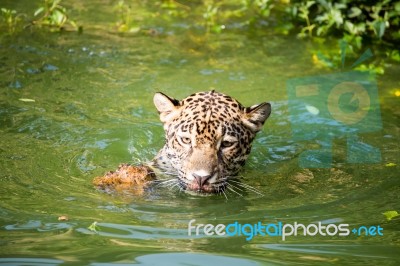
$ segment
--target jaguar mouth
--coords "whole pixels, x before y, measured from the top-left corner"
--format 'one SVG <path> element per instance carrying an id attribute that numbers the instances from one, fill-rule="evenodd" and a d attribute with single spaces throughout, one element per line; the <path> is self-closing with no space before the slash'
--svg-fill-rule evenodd
<path id="1" fill-rule="evenodd" d="M 199 184 L 200 183 L 193 181 L 195 182 L 184 181 L 180 179 L 180 185 L 182 189 L 187 191 L 190 192 L 194 192 L 200 194 L 215 194 L 220 193 L 225 190 L 227 184 L 224 182 Z"/>
<path id="2" fill-rule="evenodd" d="M 209 185 L 204 185 L 200 186 L 199 184 L 195 183 L 191 183 L 187 185 L 186 189 L 192 191 L 194 191 L 200 193 L 215 193 L 215 190 L 213 186 Z"/>

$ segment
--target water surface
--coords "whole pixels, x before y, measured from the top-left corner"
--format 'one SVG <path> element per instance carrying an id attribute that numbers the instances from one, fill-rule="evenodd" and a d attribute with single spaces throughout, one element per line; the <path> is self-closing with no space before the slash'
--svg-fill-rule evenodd
<path id="1" fill-rule="evenodd" d="M 107 30 L 111 15 L 107 5 L 98 7 L 95 1 L 89 1 L 78 17 L 85 22 L 97 19 L 106 26 L 102 28 L 88 26 L 83 34 L 70 33 L 58 34 L 27 32 L 0 44 L 0 236 L 0 265 L 157 265 L 282 265 L 286 264 L 395 265 L 400 262 L 399 219 L 386 220 L 382 213 L 389 210 L 400 211 L 398 166 L 387 166 L 388 162 L 399 165 L 399 98 L 392 93 L 399 85 L 398 77 L 399 65 L 394 63 L 381 75 L 377 77 L 382 125 L 381 130 L 364 134 L 361 138 L 381 151 L 381 161 L 373 164 L 350 164 L 345 160 L 346 141 L 343 137 L 334 141 L 334 159 L 330 168 L 303 169 L 299 165 L 299 153 L 316 144 L 312 141 L 294 141 L 290 124 L 286 83 L 291 78 L 329 74 L 335 71 L 318 67 L 312 63 L 312 51 L 318 45 L 289 36 L 260 36 L 256 38 L 233 32 L 206 36 L 186 29 L 180 25 L 166 25 L 157 35 L 144 33 L 122 36 Z M 122 162 L 138 163 L 150 160 L 162 146 L 164 139 L 162 127 L 152 103 L 152 95 L 159 90 L 180 99 L 194 92 L 212 89 L 231 95 L 247 106 L 264 101 L 272 102 L 273 112 L 257 139 L 245 169 L 241 172 L 242 182 L 260 191 L 263 196 L 249 190 L 241 191 L 241 195 L 231 193 L 206 197 L 189 195 L 173 189 L 158 188 L 142 196 L 106 194 L 96 190 L 91 184 L 92 178 L 115 168 Z M 230 237 L 188 236 L 187 227 L 191 219 L 204 224 L 255 223 L 259 221 L 269 223 L 347 223 L 350 227 L 379 225 L 384 228 L 383 236 L 306 236 L 288 237 L 285 242 L 279 237 L 258 236 L 247 242 L 244 236 Z M 68 215 L 69 221 L 58 221 L 60 215 Z M 334 49 L 336 42 L 332 40 L 325 49 Z M 87 228 L 97 221 L 97 232 Z M 23 8 L 17 4 L 13 8 Z"/>

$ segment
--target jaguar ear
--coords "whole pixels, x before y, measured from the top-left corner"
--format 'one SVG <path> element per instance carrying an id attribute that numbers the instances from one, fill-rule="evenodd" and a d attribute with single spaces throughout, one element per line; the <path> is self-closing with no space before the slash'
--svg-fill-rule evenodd
<path id="1" fill-rule="evenodd" d="M 159 113 L 161 122 L 166 123 L 173 120 L 176 117 L 180 114 L 180 103 L 178 100 L 171 98 L 168 96 L 160 92 L 159 92 L 154 95 L 153 102 Z"/>
<path id="2" fill-rule="evenodd" d="M 267 118 L 270 116 L 271 112 L 271 107 L 270 103 L 265 102 L 258 105 L 254 105 L 245 109 L 244 118 L 243 116 L 242 122 L 255 133 L 261 130 L 262 127 Z"/>

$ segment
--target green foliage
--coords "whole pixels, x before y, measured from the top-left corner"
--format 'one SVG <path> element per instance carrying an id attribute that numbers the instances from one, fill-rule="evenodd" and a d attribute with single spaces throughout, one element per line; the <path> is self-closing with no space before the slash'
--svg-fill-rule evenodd
<path id="1" fill-rule="evenodd" d="M 72 20 L 68 18 L 67 9 L 60 4 L 61 0 L 44 0 L 41 4 L 33 13 L 33 17 L 29 17 L 26 14 L 17 12 L 18 11 L 5 8 L 1 8 L 0 32 L 0 36 L 4 36 L 6 32 L 10 36 L 22 31 L 27 28 L 34 26 L 44 28 L 48 28 L 52 31 L 56 31 L 65 30 L 67 25 L 78 32 L 82 32 L 82 27 L 78 27 L 76 23 Z"/>
<path id="2" fill-rule="evenodd" d="M 204 19 L 204 24 L 206 28 L 207 34 L 211 31 L 217 33 L 219 33 L 226 27 L 222 24 L 218 24 L 218 15 L 220 14 L 219 9 L 221 5 L 221 2 L 217 3 L 213 1 L 204 1 L 205 9 L 202 15 Z"/>
<path id="3" fill-rule="evenodd" d="M 311 24 L 310 19 L 310 7 L 314 5 L 316 1 L 308 1 L 306 2 L 302 2 L 301 4 L 293 6 L 293 10 L 292 14 L 296 15 L 300 18 L 305 20 L 307 25 L 302 27 L 301 31 L 298 35 L 301 37 L 305 37 L 307 36 L 312 37 L 312 32 L 316 25 L 315 24 Z"/>
<path id="4" fill-rule="evenodd" d="M 223 30 L 231 28 L 240 29 L 255 29 L 259 32 L 289 33 L 293 28 L 301 38 L 336 36 L 343 39 L 356 49 L 361 49 L 365 42 L 374 41 L 400 42 L 400 1 L 388 0 L 381 0 L 376 2 L 360 0 L 311 0 L 307 1 L 289 0 L 223 0 L 219 1 L 213 0 L 189 1 L 185 4 L 170 0 L 165 0 L 158 4 L 161 11 L 167 11 L 169 15 L 186 18 L 190 25 L 203 25 L 206 32 L 219 33 Z"/>
<path id="5" fill-rule="evenodd" d="M 140 31 L 140 27 L 134 23 L 133 17 L 133 13 L 131 7 L 124 2 L 124 0 L 120 0 L 114 7 L 114 12 L 116 13 L 117 17 L 116 27 L 118 32 L 125 33 L 123 32 L 135 33 Z"/>
<path id="6" fill-rule="evenodd" d="M 67 23 L 72 26 L 76 30 L 82 31 L 82 29 L 77 27 L 76 23 L 68 18 L 67 11 L 65 7 L 60 4 L 61 0 L 43 0 L 42 4 L 34 13 L 34 17 L 38 17 L 40 15 L 38 19 L 33 21 L 33 24 L 41 26 L 45 26 L 52 29 L 61 30 Z"/>
<path id="7" fill-rule="evenodd" d="M 94 222 L 90 225 L 88 226 L 88 230 L 93 231 L 91 232 L 97 233 L 97 232 L 99 229 L 98 225 L 97 227 L 97 223 L 96 221 Z"/>
<path id="8" fill-rule="evenodd" d="M 289 0 L 205 0 L 192 1 L 161 0 L 155 4 L 136 1 L 120 0 L 115 3 L 113 10 L 116 16 L 116 32 L 137 33 L 143 26 L 129 3 L 143 6 L 148 9 L 144 12 L 148 19 L 158 17 L 171 22 L 174 18 L 185 19 L 188 25 L 195 27 L 202 26 L 206 33 L 219 33 L 228 29 L 249 30 L 256 29 L 258 33 L 266 32 L 287 34 L 294 31 L 302 38 L 311 37 L 339 36 L 357 49 L 361 49 L 364 42 L 372 40 L 394 42 L 400 42 L 400 1 L 392 0 L 369 1 L 359 0 L 311 0 L 307 1 Z M 75 22 L 68 17 L 67 9 L 61 4 L 61 0 L 42 0 L 41 5 L 34 12 L 33 24 L 57 30 L 64 29 L 67 24 L 75 30 L 79 30 Z M 13 34 L 21 27 L 23 16 L 14 10 L 2 8 L 1 13 L 7 33 Z"/>
<path id="9" fill-rule="evenodd" d="M 164 11 L 168 17 L 176 17 L 174 18 L 180 17 L 182 18 L 187 16 L 190 13 L 191 9 L 189 6 L 185 5 L 174 0 L 162 0 L 162 1 L 155 5 L 159 7 L 159 9 Z"/>
<path id="10" fill-rule="evenodd" d="M 130 33 L 147 32 L 151 34 L 159 33 L 154 28 L 161 24 L 162 29 L 168 27 L 168 23 L 179 23 L 199 34 L 219 34 L 225 31 L 234 31 L 253 35 L 286 34 L 296 34 L 300 38 L 312 38 L 316 43 L 321 42 L 330 37 L 341 40 L 347 44 L 348 55 L 354 55 L 365 49 L 366 45 L 372 42 L 381 45 L 393 45 L 393 50 L 386 53 L 387 58 L 398 62 L 400 57 L 396 48 L 400 43 L 400 0 L 381 0 L 377 1 L 353 0 L 310 0 L 306 1 L 294 0 L 199 0 L 195 1 L 183 0 L 160 0 L 156 2 L 125 0 L 114 0 L 113 12 L 115 15 L 114 30 L 119 33 Z M 0 36 L 12 35 L 32 25 L 41 28 L 45 28 L 55 31 L 65 30 L 67 26 L 71 26 L 75 30 L 81 31 L 74 21 L 69 18 L 67 8 L 62 5 L 60 0 L 42 0 L 41 5 L 33 12 L 33 19 L 14 10 L 2 8 L 1 13 Z M 320 49 L 319 51 L 312 51 L 314 64 L 322 66 L 336 68 L 342 66 L 340 56 Z M 361 69 L 368 70 L 383 74 L 384 65 L 381 61 L 373 64 L 357 66 Z M 150 29 L 144 32 L 145 27 Z"/>
<path id="11" fill-rule="evenodd" d="M 358 0 L 316 0 L 306 2 L 300 1 L 292 3 L 289 9 L 292 15 L 293 21 L 300 29 L 299 38 L 305 38 L 306 37 L 316 39 L 320 37 L 326 38 L 332 36 L 339 38 L 346 43 L 348 54 L 353 55 L 360 52 L 367 44 L 372 42 L 379 43 L 394 44 L 395 50 L 400 40 L 400 1 L 384 0 L 373 2 Z M 333 54 L 327 51 L 320 50 L 313 52 L 314 64 L 334 68 L 340 68 L 340 56 Z M 379 74 L 384 74 L 385 64 L 384 59 L 367 64 L 360 64 L 355 69 L 362 71 L 367 71 Z M 387 52 L 386 57 L 396 61 L 398 53 L 394 50 Z"/>
<path id="12" fill-rule="evenodd" d="M 24 14 L 18 14 L 16 10 L 12 10 L 4 8 L 1 8 L 1 17 L 4 24 L 5 25 L 3 30 L 9 34 L 9 35 L 13 35 L 14 34 L 22 28 L 22 23 L 25 16 Z"/>
<path id="13" fill-rule="evenodd" d="M 364 71 L 377 74 L 384 74 L 385 68 L 388 65 L 382 57 L 375 57 L 370 48 L 366 49 L 360 56 L 360 51 L 354 51 L 354 47 L 348 44 L 345 40 L 341 39 L 338 41 L 337 46 L 334 47 L 323 45 L 324 41 L 320 42 L 320 40 L 322 39 L 316 39 L 316 43 L 321 42 L 319 48 L 317 44 L 315 48 L 311 50 L 313 64 L 317 67 L 327 68 L 336 69 L 334 70 L 340 69 L 343 71 L 352 69 L 360 71 Z M 387 52 L 386 56 L 390 58 L 390 56 L 395 57 L 397 53 L 393 52 Z"/>
<path id="14" fill-rule="evenodd" d="M 242 0 L 241 12 L 243 16 L 248 17 L 248 24 L 255 24 L 259 21 L 261 20 L 268 19 L 269 18 L 274 7 L 275 6 L 274 1 L 270 0 L 244 0 L 243 2 Z"/>
<path id="15" fill-rule="evenodd" d="M 168 16 L 184 18 L 193 26 L 203 26 L 206 33 L 220 33 L 227 28 L 228 24 L 236 24 L 235 28 L 247 27 L 248 26 L 252 27 L 263 21 L 267 20 L 271 14 L 277 0 L 219 0 L 185 1 L 188 3 L 182 3 L 183 1 L 163 0 L 158 5 L 160 8 L 160 13 L 167 12 Z"/>
<path id="16" fill-rule="evenodd" d="M 305 3 L 301 1 L 293 4 L 290 8 L 293 16 L 293 23 L 299 23 L 301 27 L 300 37 L 313 37 L 312 29 L 316 29 L 315 36 L 322 36 L 337 35 L 342 37 L 348 42 L 358 48 L 362 48 L 362 42 L 367 39 L 372 39 L 381 40 L 386 38 L 389 42 L 393 40 L 400 41 L 400 1 L 385 0 L 374 2 L 368 2 L 360 0 L 351 1 L 349 0 L 317 0 L 315 1 L 309 1 Z M 391 31 L 387 30 L 391 27 Z"/>

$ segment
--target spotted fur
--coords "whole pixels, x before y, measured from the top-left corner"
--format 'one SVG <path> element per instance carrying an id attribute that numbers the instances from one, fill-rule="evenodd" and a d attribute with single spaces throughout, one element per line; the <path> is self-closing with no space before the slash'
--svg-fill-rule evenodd
<path id="1" fill-rule="evenodd" d="M 169 97 L 162 93 L 156 93 L 154 97 L 154 103 L 160 115 L 160 119 L 163 123 L 166 139 L 165 145 L 159 152 L 153 161 L 154 166 L 171 175 L 177 176 L 179 185 L 182 189 L 199 192 L 212 193 L 224 191 L 230 178 L 236 175 L 245 162 L 251 150 L 251 144 L 257 132 L 260 131 L 265 121 L 270 116 L 271 108 L 270 103 L 264 103 L 246 108 L 237 101 L 229 96 L 213 91 L 207 91 L 194 94 L 180 101 Z"/>

